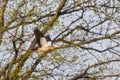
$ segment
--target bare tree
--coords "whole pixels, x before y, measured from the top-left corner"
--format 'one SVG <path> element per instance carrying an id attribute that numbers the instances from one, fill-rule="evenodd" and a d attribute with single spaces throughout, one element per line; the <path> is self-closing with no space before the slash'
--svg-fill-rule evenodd
<path id="1" fill-rule="evenodd" d="M 31 79 L 44 80 L 120 80 L 120 68 L 119 70 L 120 62 L 120 51 L 119 47 L 120 43 L 119 39 L 120 37 L 120 26 L 119 22 L 120 18 L 120 2 L 117 0 L 1 0 L 0 17 L 0 79 L 7 80 L 27 80 Z M 38 27 L 44 35 L 50 34 L 52 41 L 52 45 L 62 45 L 63 47 L 45 52 L 33 52 L 32 49 L 37 46 L 33 31 L 34 27 Z"/>

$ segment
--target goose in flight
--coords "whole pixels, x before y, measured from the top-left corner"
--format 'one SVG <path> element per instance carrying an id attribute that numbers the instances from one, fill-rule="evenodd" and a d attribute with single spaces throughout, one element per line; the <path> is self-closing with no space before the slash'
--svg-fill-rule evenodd
<path id="1" fill-rule="evenodd" d="M 49 35 L 44 36 L 44 34 L 37 28 L 35 28 L 34 31 L 35 36 L 36 40 L 36 42 L 38 45 L 39 46 L 35 49 L 32 50 L 40 52 L 45 52 L 49 50 L 52 50 L 56 48 L 59 48 L 61 46 L 52 46 L 51 43 L 51 39 Z"/>

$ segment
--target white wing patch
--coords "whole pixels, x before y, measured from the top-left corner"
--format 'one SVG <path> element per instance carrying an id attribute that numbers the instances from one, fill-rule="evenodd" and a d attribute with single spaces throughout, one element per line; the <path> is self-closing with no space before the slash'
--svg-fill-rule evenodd
<path id="1" fill-rule="evenodd" d="M 43 47 L 47 47 L 48 45 L 48 44 L 45 38 L 43 37 L 40 38 L 41 46 Z"/>

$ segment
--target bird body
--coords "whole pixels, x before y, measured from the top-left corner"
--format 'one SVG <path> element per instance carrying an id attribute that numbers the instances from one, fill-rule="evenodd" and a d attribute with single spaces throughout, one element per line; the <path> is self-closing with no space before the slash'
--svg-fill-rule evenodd
<path id="1" fill-rule="evenodd" d="M 44 52 L 55 49 L 56 48 L 60 48 L 60 46 L 43 46 L 45 47 L 40 47 L 35 51 L 40 52 Z"/>
<path id="2" fill-rule="evenodd" d="M 36 42 L 38 45 L 38 47 L 32 50 L 39 52 L 44 52 L 55 49 L 55 48 L 59 48 L 61 46 L 51 46 L 51 39 L 49 35 L 45 36 L 43 35 L 41 31 L 37 28 L 35 28 L 34 31 L 35 36 L 36 40 Z"/>

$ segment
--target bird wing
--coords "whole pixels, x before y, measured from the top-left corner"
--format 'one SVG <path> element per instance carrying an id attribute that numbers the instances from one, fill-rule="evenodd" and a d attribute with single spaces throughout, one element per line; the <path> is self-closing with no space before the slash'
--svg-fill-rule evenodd
<path id="1" fill-rule="evenodd" d="M 47 41 L 51 41 L 50 35 L 46 35 L 45 37 Z"/>
<path id="2" fill-rule="evenodd" d="M 37 43 L 39 47 L 41 47 L 40 38 L 45 36 L 43 34 L 38 28 L 35 28 L 34 31 L 35 36 L 36 40 L 36 44 Z"/>

